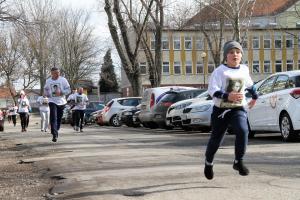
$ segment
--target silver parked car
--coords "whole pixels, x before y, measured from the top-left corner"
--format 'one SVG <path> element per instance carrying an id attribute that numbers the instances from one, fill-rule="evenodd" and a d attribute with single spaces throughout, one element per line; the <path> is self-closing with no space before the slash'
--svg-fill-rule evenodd
<path id="1" fill-rule="evenodd" d="M 207 93 L 209 92 L 205 92 L 201 97 L 202 98 L 197 98 L 197 101 L 195 101 L 191 104 L 183 109 L 181 115 L 180 115 L 182 126 L 182 128 L 186 130 L 193 129 L 201 130 L 206 131 L 210 129 L 211 123 L 211 115 L 213 107 L 213 102 L 211 96 Z"/>
<path id="2" fill-rule="evenodd" d="M 206 91 L 197 96 L 197 97 L 180 101 L 177 102 L 171 105 L 168 109 L 166 116 L 166 123 L 168 126 L 172 126 L 176 127 L 177 126 L 182 127 L 182 121 L 181 116 L 184 109 L 194 103 L 200 100 L 205 100 L 208 94 L 208 92 Z"/>

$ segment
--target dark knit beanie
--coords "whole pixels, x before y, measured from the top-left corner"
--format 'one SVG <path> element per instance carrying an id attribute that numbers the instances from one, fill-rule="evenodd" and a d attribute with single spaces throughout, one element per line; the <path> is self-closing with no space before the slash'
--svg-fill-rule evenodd
<path id="1" fill-rule="evenodd" d="M 226 58 L 229 51 L 234 48 L 239 49 L 243 55 L 243 50 L 241 44 L 236 41 L 228 41 L 224 44 L 223 51 L 223 64 L 226 60 Z"/>
<path id="2" fill-rule="evenodd" d="M 55 71 L 60 69 L 57 67 L 53 67 L 52 66 L 51 71 Z"/>

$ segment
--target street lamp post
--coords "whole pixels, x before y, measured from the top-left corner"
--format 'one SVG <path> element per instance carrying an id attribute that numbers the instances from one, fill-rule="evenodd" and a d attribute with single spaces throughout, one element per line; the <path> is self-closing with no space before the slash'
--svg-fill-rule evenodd
<path id="1" fill-rule="evenodd" d="M 205 70 L 205 61 L 206 53 L 203 51 L 200 56 L 201 56 L 201 57 L 203 61 L 203 87 L 206 88 L 205 75 L 206 77 Z"/>

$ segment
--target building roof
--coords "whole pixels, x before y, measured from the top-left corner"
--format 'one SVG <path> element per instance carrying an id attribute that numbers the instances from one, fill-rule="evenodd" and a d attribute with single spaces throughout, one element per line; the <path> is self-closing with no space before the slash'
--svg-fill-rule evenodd
<path id="1" fill-rule="evenodd" d="M 241 12 L 241 17 L 246 17 L 247 15 L 248 17 L 251 12 L 252 7 L 253 5 L 253 10 L 252 17 L 271 16 L 273 16 L 283 12 L 292 6 L 297 2 L 300 0 L 257 0 L 252 2 L 256 4 L 249 3 L 241 9 L 244 11 Z M 220 17 L 220 13 L 215 9 L 221 10 L 221 8 L 220 3 L 215 3 L 215 4 L 204 7 L 204 8 L 187 22 L 185 27 L 186 27 L 205 22 L 210 22 L 217 21 Z"/>
<path id="2" fill-rule="evenodd" d="M 1 86 L 0 89 L 0 97 L 1 99 L 5 99 L 12 98 L 10 92 L 9 88 Z M 13 93 L 15 96 L 15 91 L 13 88 Z"/>

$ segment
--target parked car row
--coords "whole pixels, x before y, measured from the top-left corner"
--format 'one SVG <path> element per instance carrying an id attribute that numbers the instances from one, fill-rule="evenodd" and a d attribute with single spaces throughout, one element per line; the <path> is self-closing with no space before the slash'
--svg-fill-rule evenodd
<path id="1" fill-rule="evenodd" d="M 189 130 L 193 129 L 207 131 L 210 129 L 210 121 L 213 105 L 213 101 L 207 91 L 201 90 L 196 88 L 175 86 L 151 88 L 145 90 L 142 97 L 118 98 L 112 100 L 106 104 L 102 112 L 95 114 L 97 123 L 100 125 L 109 124 L 107 125 L 118 126 L 124 124 L 131 127 L 136 127 L 143 126 L 147 128 L 162 128 L 171 129 L 175 127 L 180 127 L 185 130 Z M 247 109 L 249 130 L 249 137 L 254 137 L 256 133 L 265 132 L 280 132 L 284 141 L 292 141 L 298 137 L 300 130 L 300 96 L 300 69 L 294 71 L 282 72 L 273 74 L 263 80 L 256 83 L 257 90 L 259 97 L 255 105 L 251 110 Z M 250 99 L 250 95 L 245 96 Z"/>

